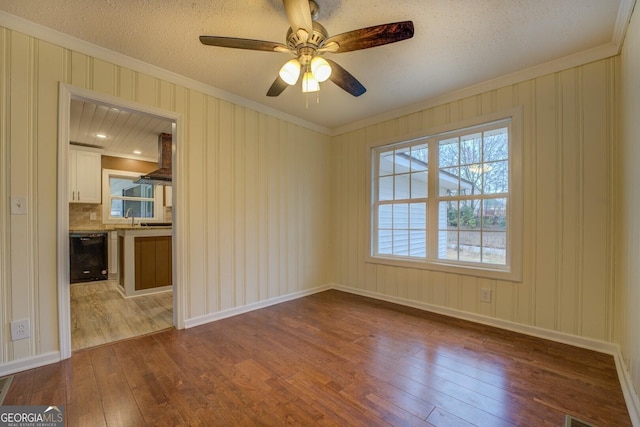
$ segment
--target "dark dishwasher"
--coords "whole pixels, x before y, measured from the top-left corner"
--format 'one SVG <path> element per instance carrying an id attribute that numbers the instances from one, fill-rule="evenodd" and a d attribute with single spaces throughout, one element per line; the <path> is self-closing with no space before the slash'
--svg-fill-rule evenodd
<path id="1" fill-rule="evenodd" d="M 86 233 L 70 233 L 69 237 L 70 247 L 70 282 L 74 283 L 101 280 L 105 280 L 108 278 L 107 257 L 107 247 L 108 241 L 106 232 L 88 232 Z"/>

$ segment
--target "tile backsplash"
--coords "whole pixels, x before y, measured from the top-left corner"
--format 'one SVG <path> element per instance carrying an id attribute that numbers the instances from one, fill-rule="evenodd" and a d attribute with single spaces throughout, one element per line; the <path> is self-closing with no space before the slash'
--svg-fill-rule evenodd
<path id="1" fill-rule="evenodd" d="M 102 225 L 102 204 L 69 203 L 69 228 L 88 227 L 97 227 Z M 96 220 L 90 220 L 92 213 L 95 213 Z"/>
<path id="2" fill-rule="evenodd" d="M 69 205 L 69 228 L 80 228 L 84 227 L 91 228 L 102 227 L 102 204 L 93 204 L 71 203 Z M 172 207 L 164 207 L 164 215 L 163 222 L 172 222 Z M 91 220 L 91 213 L 95 214 L 95 220 Z"/>

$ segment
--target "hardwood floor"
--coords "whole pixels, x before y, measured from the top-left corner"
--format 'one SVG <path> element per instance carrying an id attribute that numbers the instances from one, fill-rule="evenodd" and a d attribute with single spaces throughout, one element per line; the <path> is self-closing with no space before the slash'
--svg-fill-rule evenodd
<path id="1" fill-rule="evenodd" d="M 328 291 L 186 330 L 170 330 L 77 352 L 67 361 L 16 374 L 4 405 L 65 405 L 68 426 L 137 425 L 223 425 L 438 426 L 563 426 L 565 413 L 598 426 L 631 426 L 612 356 L 335 291 Z"/>
<path id="2" fill-rule="evenodd" d="M 108 280 L 94 282 L 78 283 L 70 285 L 72 350 L 73 351 L 162 330 L 173 326 L 172 292 L 168 292 L 139 296 L 132 298 L 124 298 L 117 290 L 116 281 Z"/>

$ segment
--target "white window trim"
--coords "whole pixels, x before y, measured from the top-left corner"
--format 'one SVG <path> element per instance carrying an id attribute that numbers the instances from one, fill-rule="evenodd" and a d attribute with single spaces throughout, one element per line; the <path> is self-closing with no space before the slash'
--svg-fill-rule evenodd
<path id="1" fill-rule="evenodd" d="M 522 282 L 523 232 L 523 187 L 523 111 L 521 106 L 504 111 L 486 115 L 433 128 L 414 134 L 369 143 L 366 148 L 367 165 L 366 170 L 369 189 L 366 193 L 367 197 L 367 250 L 364 262 L 417 269 L 429 270 L 516 282 Z M 508 265 L 502 265 L 453 263 L 443 260 L 394 257 L 386 257 L 382 255 L 373 255 L 374 241 L 373 214 L 374 186 L 372 180 L 375 174 L 372 169 L 373 161 L 372 153 L 376 148 L 393 144 L 401 144 L 433 137 L 443 134 L 486 124 L 510 118 L 509 159 L 509 192 L 510 208 L 508 214 L 508 231 L 507 235 Z M 428 243 L 433 240 L 430 224 Z"/>
<path id="2" fill-rule="evenodd" d="M 127 218 L 111 218 L 110 192 L 109 177 L 113 175 L 124 177 L 138 178 L 146 172 L 137 172 L 108 169 L 103 169 L 102 176 L 102 186 L 103 190 L 102 195 L 102 222 L 105 224 L 114 224 L 131 225 L 131 219 Z M 154 218 L 140 218 L 137 220 L 144 220 L 144 222 L 155 222 L 162 221 L 163 217 L 162 209 L 163 203 L 163 193 L 159 187 L 162 187 L 156 185 L 154 191 Z"/>

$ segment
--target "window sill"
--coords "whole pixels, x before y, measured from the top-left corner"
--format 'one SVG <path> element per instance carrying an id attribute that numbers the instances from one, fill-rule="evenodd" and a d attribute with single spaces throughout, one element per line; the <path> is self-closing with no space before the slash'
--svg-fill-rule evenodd
<path id="1" fill-rule="evenodd" d="M 448 263 L 444 261 L 426 260 L 418 260 L 405 258 L 376 256 L 368 256 L 365 261 L 366 263 L 385 265 L 397 267 L 426 270 L 491 279 L 514 282 L 522 282 L 522 276 L 521 271 L 517 271 L 512 267 L 507 266 L 505 267 L 491 268 L 491 266 L 482 266 Z"/>

